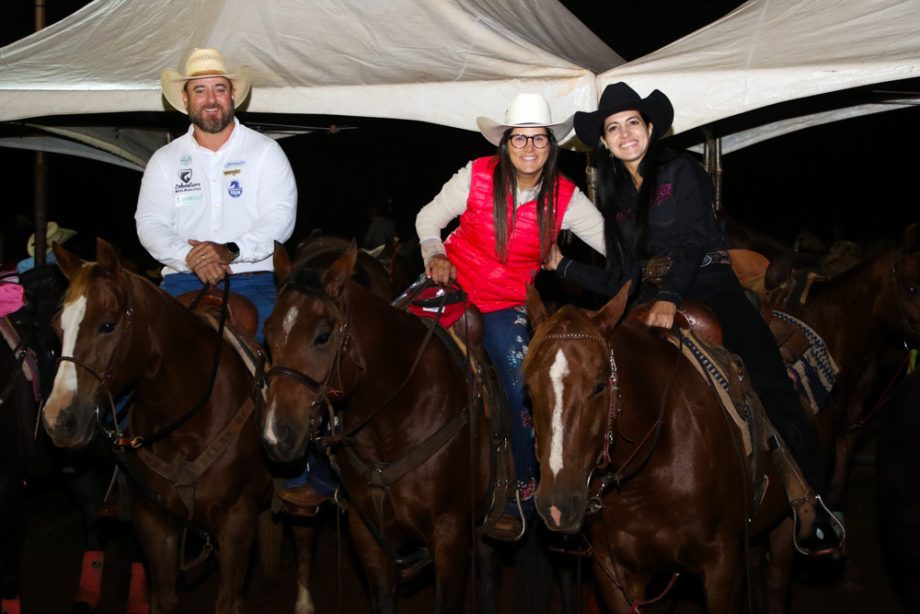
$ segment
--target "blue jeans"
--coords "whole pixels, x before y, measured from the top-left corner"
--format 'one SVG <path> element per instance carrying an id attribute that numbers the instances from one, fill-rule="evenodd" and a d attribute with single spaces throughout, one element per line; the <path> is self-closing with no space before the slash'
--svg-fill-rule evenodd
<path id="1" fill-rule="evenodd" d="M 535 454 L 533 424 L 530 410 L 525 404 L 525 395 L 521 370 L 521 365 L 530 339 L 527 327 L 526 309 L 523 305 L 484 314 L 484 347 L 500 379 L 506 395 L 511 417 L 511 444 L 515 467 L 517 485 L 526 514 L 530 517 L 534 508 L 533 498 L 537 482 L 537 466 Z M 505 512 L 515 514 L 517 506 L 508 501 Z"/>
<path id="2" fill-rule="evenodd" d="M 256 308 L 258 313 L 257 339 L 260 344 L 264 344 L 263 329 L 264 323 L 275 305 L 277 294 L 274 282 L 274 274 L 270 271 L 248 274 L 232 275 L 230 283 L 232 292 L 243 296 L 250 300 Z M 199 292 L 204 285 L 194 273 L 176 273 L 165 275 L 160 287 L 170 295 L 177 296 L 190 291 Z M 217 287 L 223 290 L 223 281 Z"/>

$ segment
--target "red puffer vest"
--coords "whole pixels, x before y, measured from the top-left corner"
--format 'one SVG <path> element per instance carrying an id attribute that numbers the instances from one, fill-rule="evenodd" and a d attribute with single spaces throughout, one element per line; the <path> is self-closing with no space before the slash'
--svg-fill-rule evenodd
<path id="1" fill-rule="evenodd" d="M 537 218 L 536 199 L 517 207 L 515 221 L 508 241 L 508 256 L 505 262 L 500 261 L 495 251 L 495 233 L 493 213 L 493 173 L 498 161 L 496 155 L 477 159 L 473 161 L 470 191 L 466 210 L 460 217 L 460 225 L 445 241 L 447 256 L 457 269 L 457 280 L 472 302 L 483 312 L 491 312 L 524 304 L 526 300 L 526 285 L 532 282 L 542 263 Z M 563 217 L 575 188 L 575 184 L 560 175 L 557 188 L 556 218 L 554 224 L 553 241 L 558 234 Z M 509 198 L 509 225 L 511 221 L 511 203 Z"/>

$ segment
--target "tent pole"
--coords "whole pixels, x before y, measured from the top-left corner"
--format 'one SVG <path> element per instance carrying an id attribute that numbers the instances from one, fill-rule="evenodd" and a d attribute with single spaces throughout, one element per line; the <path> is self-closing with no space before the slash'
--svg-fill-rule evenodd
<path id="1" fill-rule="evenodd" d="M 721 137 L 707 137 L 704 147 L 704 164 L 712 179 L 714 190 L 714 194 L 712 206 L 718 218 L 723 212 L 722 195 L 722 168 Z"/>
<path id="2" fill-rule="evenodd" d="M 34 246 L 34 263 L 36 267 L 46 265 L 47 196 L 47 162 L 45 152 L 37 150 L 34 155 L 34 192 L 33 211 L 35 239 Z M 44 0 L 35 0 L 35 32 L 41 30 L 45 25 L 45 9 Z"/>

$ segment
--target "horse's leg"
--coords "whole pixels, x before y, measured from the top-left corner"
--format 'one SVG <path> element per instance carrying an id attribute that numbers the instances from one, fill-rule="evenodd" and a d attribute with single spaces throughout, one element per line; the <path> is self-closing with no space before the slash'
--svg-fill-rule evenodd
<path id="1" fill-rule="evenodd" d="M 310 519 L 303 521 L 298 521 L 291 524 L 298 566 L 297 571 L 297 598 L 294 610 L 295 614 L 313 614 L 315 610 L 309 587 L 311 572 L 311 567 L 318 530 L 315 520 Z"/>
<path id="2" fill-rule="evenodd" d="M 395 566 L 368 530 L 358 513 L 352 512 L 349 517 L 349 525 L 353 539 L 364 569 L 370 593 L 371 610 L 380 614 L 395 614 L 395 599 L 396 573 Z"/>
<path id="3" fill-rule="evenodd" d="M 782 614 L 787 611 L 795 553 L 792 536 L 794 528 L 793 519 L 788 517 L 769 534 L 769 559 L 765 583 L 765 609 L 767 614 Z"/>
<path id="4" fill-rule="evenodd" d="M 150 610 L 151 614 L 161 614 L 173 611 L 178 601 L 176 590 L 177 581 L 179 533 L 172 520 L 166 517 L 157 510 L 152 508 L 138 496 L 133 507 L 133 519 L 138 541 L 144 553 L 149 572 L 151 589 Z"/>
<path id="5" fill-rule="evenodd" d="M 721 539 L 720 555 L 704 562 L 702 569 L 702 574 L 708 612 L 723 612 L 730 613 L 739 611 L 740 602 L 739 598 L 743 574 L 739 573 L 742 558 L 738 542 L 731 536 Z"/>
<path id="6" fill-rule="evenodd" d="M 478 536 L 475 541 L 474 548 L 477 562 L 479 613 L 484 614 L 493 614 L 498 611 L 498 599 L 501 587 L 501 569 L 502 565 L 497 547 Z"/>
<path id="7" fill-rule="evenodd" d="M 467 519 L 460 515 L 443 514 L 436 519 L 434 533 L 436 537 L 433 546 L 433 559 L 436 589 L 436 611 L 443 613 L 460 612 L 466 587 L 467 570 L 466 566 L 468 561 L 470 528 Z"/>
<path id="8" fill-rule="evenodd" d="M 863 430 L 857 429 L 850 432 L 849 427 L 859 422 L 864 416 L 864 403 L 874 387 L 877 370 L 877 359 L 873 358 L 866 365 L 857 380 L 840 384 L 841 388 L 832 396 L 828 405 L 833 403 L 833 407 L 825 407 L 819 417 L 826 412 L 832 417 L 839 416 L 836 426 L 833 470 L 827 490 L 828 503 L 834 509 L 841 509 L 845 495 L 847 479 L 851 468 L 855 450 L 861 441 Z"/>
<path id="9" fill-rule="evenodd" d="M 219 546 L 217 557 L 219 573 L 218 593 L 214 611 L 218 614 L 241 614 L 244 610 L 244 590 L 247 567 L 255 537 L 258 512 L 255 502 L 245 496 L 231 506 L 220 522 L 217 528 L 217 538 Z"/>

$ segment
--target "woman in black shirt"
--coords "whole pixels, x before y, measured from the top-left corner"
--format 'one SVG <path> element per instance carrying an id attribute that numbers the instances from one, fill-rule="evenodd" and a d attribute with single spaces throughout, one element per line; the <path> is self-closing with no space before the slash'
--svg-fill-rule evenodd
<path id="1" fill-rule="evenodd" d="M 816 493 L 823 491 L 824 477 L 811 432 L 772 335 L 756 308 L 748 301 L 732 269 L 723 233 L 712 212 L 712 181 L 706 172 L 693 157 L 662 148 L 659 139 L 670 128 L 674 113 L 669 99 L 657 89 L 644 99 L 623 82 L 606 86 L 596 111 L 575 114 L 575 131 L 584 144 L 595 148 L 598 160 L 598 207 L 604 215 L 607 262 L 603 269 L 567 259 L 554 247 L 546 267 L 596 293 L 612 297 L 628 279 L 633 281 L 632 305 L 647 304 L 646 325 L 671 328 L 677 309 L 685 298 L 707 305 L 720 319 L 725 347 L 742 358 L 752 383 L 768 415 Z M 817 494 L 811 502 L 817 513 L 816 529 L 798 543 L 804 554 L 840 554 L 844 527 L 830 514 Z"/>

